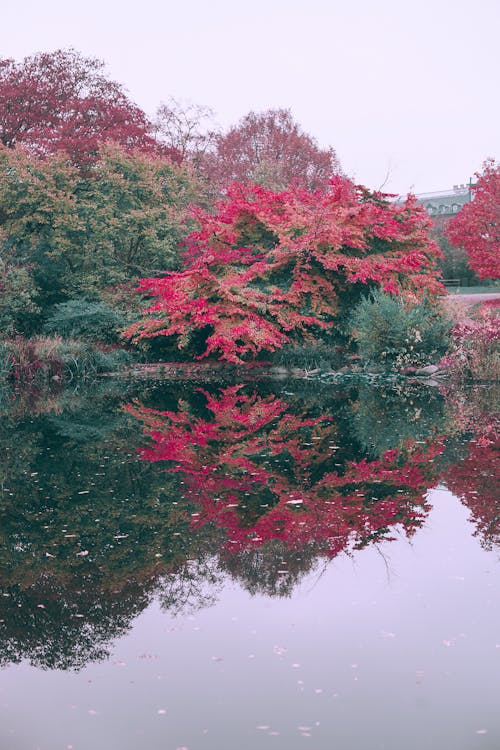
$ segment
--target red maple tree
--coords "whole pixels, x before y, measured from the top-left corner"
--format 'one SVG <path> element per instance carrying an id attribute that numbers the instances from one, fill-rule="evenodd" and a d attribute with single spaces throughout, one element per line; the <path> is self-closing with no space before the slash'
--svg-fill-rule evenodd
<path id="1" fill-rule="evenodd" d="M 254 185 L 232 184 L 227 199 L 219 203 L 215 215 L 196 209 L 194 213 L 200 229 L 187 237 L 187 269 L 158 278 L 141 279 L 140 291 L 158 299 L 145 312 L 144 317 L 125 332 L 127 336 L 136 340 L 160 336 L 175 337 L 179 348 L 187 347 L 196 336 L 203 335 L 205 348 L 201 356 L 215 355 L 237 364 L 263 351 L 274 351 L 295 336 L 312 340 L 319 331 L 332 328 L 345 300 L 352 304 L 364 290 L 379 286 L 395 294 L 403 290 L 416 299 L 441 290 L 435 271 L 435 260 L 440 251 L 427 235 L 429 219 L 412 196 L 401 206 L 389 201 L 387 196 L 355 186 L 345 178 L 338 177 L 331 180 L 329 192 L 310 192 L 298 187 L 279 193 Z"/>
<path id="2" fill-rule="evenodd" d="M 305 132 L 293 119 L 291 112 L 287 109 L 272 109 L 261 113 L 250 112 L 225 133 L 218 133 L 213 140 L 213 146 L 205 153 L 201 163 L 202 170 L 211 186 L 220 192 L 233 182 L 254 182 L 275 190 L 283 190 L 293 184 L 310 190 L 327 189 L 331 176 L 340 173 L 340 166 L 333 148 L 321 149 L 313 138 Z"/>
<path id="3" fill-rule="evenodd" d="M 447 228 L 446 235 L 450 242 L 459 247 L 463 247 L 468 254 L 471 268 L 475 271 L 479 278 L 485 278 L 496 279 L 500 278 L 500 165 L 491 159 L 483 164 L 483 173 L 476 173 L 477 182 L 473 189 L 473 200 L 464 206 L 458 214 L 452 219 Z"/>
<path id="4" fill-rule="evenodd" d="M 61 151 L 67 152 L 75 163 L 86 163 L 93 158 L 99 142 L 111 140 L 128 149 L 158 150 L 159 146 L 151 134 L 151 126 L 144 112 L 130 100 L 120 85 L 106 77 L 103 71 L 104 64 L 96 58 L 85 57 L 70 49 L 33 55 L 18 63 L 10 59 L 0 59 L 0 142 L 10 147 L 21 143 L 39 155 Z"/>

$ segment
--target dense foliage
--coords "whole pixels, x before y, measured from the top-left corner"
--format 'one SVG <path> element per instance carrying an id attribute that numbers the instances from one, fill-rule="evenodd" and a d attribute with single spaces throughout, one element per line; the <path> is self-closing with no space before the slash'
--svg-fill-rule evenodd
<path id="1" fill-rule="evenodd" d="M 125 318 L 114 309 L 102 302 L 97 301 L 91 302 L 84 299 L 72 299 L 67 302 L 55 305 L 45 324 L 45 330 L 49 333 L 58 334 L 67 338 L 81 338 L 96 341 L 114 342 L 118 340 L 119 331 L 125 324 Z"/>
<path id="2" fill-rule="evenodd" d="M 290 111 L 285 109 L 271 110 L 260 113 L 250 112 L 225 133 L 217 133 L 212 137 L 211 148 L 206 149 L 200 162 L 203 173 L 212 189 L 220 192 L 233 182 L 252 182 L 277 191 L 283 190 L 292 185 L 296 185 L 312 191 L 327 189 L 331 177 L 340 172 L 340 166 L 333 148 L 321 149 L 312 137 L 303 131 L 293 119 Z"/>
<path id="3" fill-rule="evenodd" d="M 442 359 L 442 364 L 447 367 L 450 376 L 459 380 L 500 381 L 500 317 L 497 307 L 484 303 L 478 310 L 474 311 L 468 316 L 456 321 L 451 331 L 453 343 L 446 357 Z"/>
<path id="4" fill-rule="evenodd" d="M 483 174 L 477 174 L 477 184 L 473 187 L 474 195 L 472 202 L 465 205 L 450 223 L 447 229 L 447 237 L 454 245 L 464 247 L 469 256 L 471 267 L 480 278 L 500 279 L 500 165 L 493 160 L 487 160 L 483 166 Z"/>
<path id="5" fill-rule="evenodd" d="M 132 287 L 141 276 L 177 266 L 178 260 L 178 244 L 185 232 L 184 217 L 185 207 L 195 198 L 195 187 L 189 172 L 175 165 L 165 157 L 155 156 L 136 151 L 130 153 L 115 145 L 105 144 L 99 148 L 99 159 L 90 169 L 83 172 L 73 165 L 60 153 L 41 159 L 23 149 L 0 147 L 0 283 L 11 301 L 0 305 L 0 315 L 4 306 L 11 319 L 6 327 L 22 332 L 30 329 L 33 313 L 74 297 L 86 296 L 94 299 L 119 296 L 120 286 Z M 13 303 L 16 292 L 24 302 L 24 321 Z"/>
<path id="6" fill-rule="evenodd" d="M 98 59 L 86 57 L 71 49 L 33 55 L 18 63 L 10 59 L 0 59 L 0 143 L 9 147 L 22 144 L 42 156 L 62 150 L 75 164 L 86 165 L 94 160 L 100 143 L 111 140 L 127 149 L 138 148 L 155 153 L 160 150 L 151 133 L 151 126 L 142 110 L 131 102 L 121 86 L 108 78 L 103 72 L 104 64 Z"/>
<path id="7" fill-rule="evenodd" d="M 362 292 L 376 286 L 397 294 L 404 290 L 413 300 L 440 290 L 435 271 L 437 248 L 427 237 L 428 217 L 410 196 L 402 207 L 392 203 L 382 194 L 373 194 L 341 177 L 331 180 L 330 191 L 312 193 L 298 187 L 278 193 L 260 187 L 235 184 L 228 190 L 228 200 L 218 203 L 216 216 L 196 210 L 199 230 L 188 236 L 186 257 L 189 265 L 185 271 L 171 273 L 161 278 L 144 278 L 140 284 L 140 291 L 157 297 L 157 301 L 147 309 L 143 319 L 129 328 L 126 334 L 136 340 L 161 336 L 177 337 L 178 347 L 199 346 L 201 356 L 215 354 L 225 360 L 236 363 L 265 351 L 274 351 L 293 338 L 316 340 L 322 331 L 331 331 L 342 313 L 356 302 Z"/>
<path id="8" fill-rule="evenodd" d="M 445 354 L 450 342 L 449 337 L 452 321 L 435 301 L 431 303 L 426 299 L 420 302 L 412 302 L 400 296 L 390 295 L 378 290 L 362 299 L 354 309 L 350 320 L 351 334 L 357 343 L 362 359 L 368 363 L 378 365 L 385 369 L 400 369 L 406 366 L 432 364 Z"/>

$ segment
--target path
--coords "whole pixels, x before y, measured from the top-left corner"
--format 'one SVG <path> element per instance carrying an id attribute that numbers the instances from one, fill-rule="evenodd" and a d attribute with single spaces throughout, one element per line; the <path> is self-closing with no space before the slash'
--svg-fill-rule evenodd
<path id="1" fill-rule="evenodd" d="M 471 294 L 466 294 L 454 293 L 447 295 L 447 299 L 452 300 L 457 299 L 469 306 L 492 300 L 500 300 L 500 291 L 494 291 L 492 292 L 479 293 Z"/>

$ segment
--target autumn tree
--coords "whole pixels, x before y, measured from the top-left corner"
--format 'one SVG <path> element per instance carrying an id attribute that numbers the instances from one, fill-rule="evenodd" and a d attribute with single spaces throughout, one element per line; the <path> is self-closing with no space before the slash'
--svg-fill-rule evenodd
<path id="1" fill-rule="evenodd" d="M 69 154 L 75 163 L 85 164 L 92 160 L 101 141 L 112 140 L 127 149 L 158 150 L 158 145 L 152 134 L 151 126 L 144 112 L 130 100 L 121 85 L 106 76 L 103 62 L 95 58 L 84 56 L 72 49 L 27 56 L 20 64 L 11 59 L 0 59 L 0 142 L 9 148 L 21 143 L 35 153 L 43 155 L 60 151 Z"/>
<path id="2" fill-rule="evenodd" d="M 411 196 L 401 207 L 380 194 L 373 194 L 341 177 L 331 182 L 329 192 L 312 193 L 298 187 L 279 193 L 257 186 L 233 185 L 228 192 L 228 200 L 219 202 L 215 216 L 197 209 L 195 215 L 200 228 L 186 239 L 189 268 L 158 278 L 144 278 L 140 284 L 141 292 L 156 298 L 141 320 L 128 329 L 127 335 L 137 340 L 171 336 L 181 349 L 201 341 L 201 356 L 215 355 L 236 364 L 264 351 L 272 351 L 297 338 L 315 341 L 320 333 L 334 330 L 340 314 L 360 297 L 361 292 L 377 286 L 394 293 L 404 291 L 416 300 L 441 289 L 435 275 L 435 258 L 439 250 L 427 237 L 428 217 Z"/>
<path id="3" fill-rule="evenodd" d="M 5 283 L 12 285 L 17 266 L 29 272 L 37 289 L 36 302 L 44 308 L 73 297 L 100 298 L 108 288 L 116 294 L 121 284 L 133 287 L 141 276 L 158 273 L 166 268 L 176 268 L 178 261 L 178 243 L 187 231 L 184 222 L 185 207 L 195 198 L 195 186 L 189 171 L 174 164 L 167 158 L 138 151 L 128 152 L 113 143 L 99 146 L 97 162 L 84 172 L 69 163 L 65 155 L 60 152 L 43 159 L 21 148 L 0 147 L 0 262 L 4 267 Z M 26 295 L 31 285 L 26 284 Z"/>
<path id="4" fill-rule="evenodd" d="M 339 162 L 333 149 L 321 149 L 313 138 L 305 132 L 293 119 L 291 112 L 286 109 L 270 110 L 260 113 L 250 112 L 225 133 L 219 133 L 214 140 L 214 146 L 205 154 L 202 165 L 207 182 L 220 193 L 233 181 L 256 183 L 277 191 L 285 189 L 292 184 L 311 190 L 326 189 L 333 174 L 340 172 Z"/>
<path id="5" fill-rule="evenodd" d="M 484 163 L 482 173 L 476 173 L 477 182 L 473 188 L 473 200 L 464 206 L 452 220 L 447 229 L 446 236 L 454 245 L 464 248 L 469 255 L 470 265 L 479 278 L 485 278 L 496 279 L 500 278 L 500 165 L 491 159 Z"/>

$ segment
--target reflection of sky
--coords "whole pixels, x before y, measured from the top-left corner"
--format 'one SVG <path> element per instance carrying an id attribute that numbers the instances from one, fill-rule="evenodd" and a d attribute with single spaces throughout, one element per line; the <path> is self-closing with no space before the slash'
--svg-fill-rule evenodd
<path id="1" fill-rule="evenodd" d="M 318 570 L 304 580 L 289 600 L 250 596 L 232 582 L 219 594 L 217 605 L 175 620 L 155 603 L 138 618 L 131 633 L 118 642 L 109 662 L 90 666 L 77 674 L 37 671 L 22 664 L 0 671 L 0 738 L 6 750 L 69 748 L 76 750 L 167 750 L 185 747 L 194 750 L 277 748 L 284 750 L 306 747 L 322 750 L 370 748 L 389 750 L 499 748 L 500 736 L 497 701 L 500 685 L 500 571 L 495 553 L 485 552 L 471 533 L 467 510 L 443 488 L 429 493 L 433 511 L 410 543 L 404 538 L 333 560 L 321 576 Z"/>

